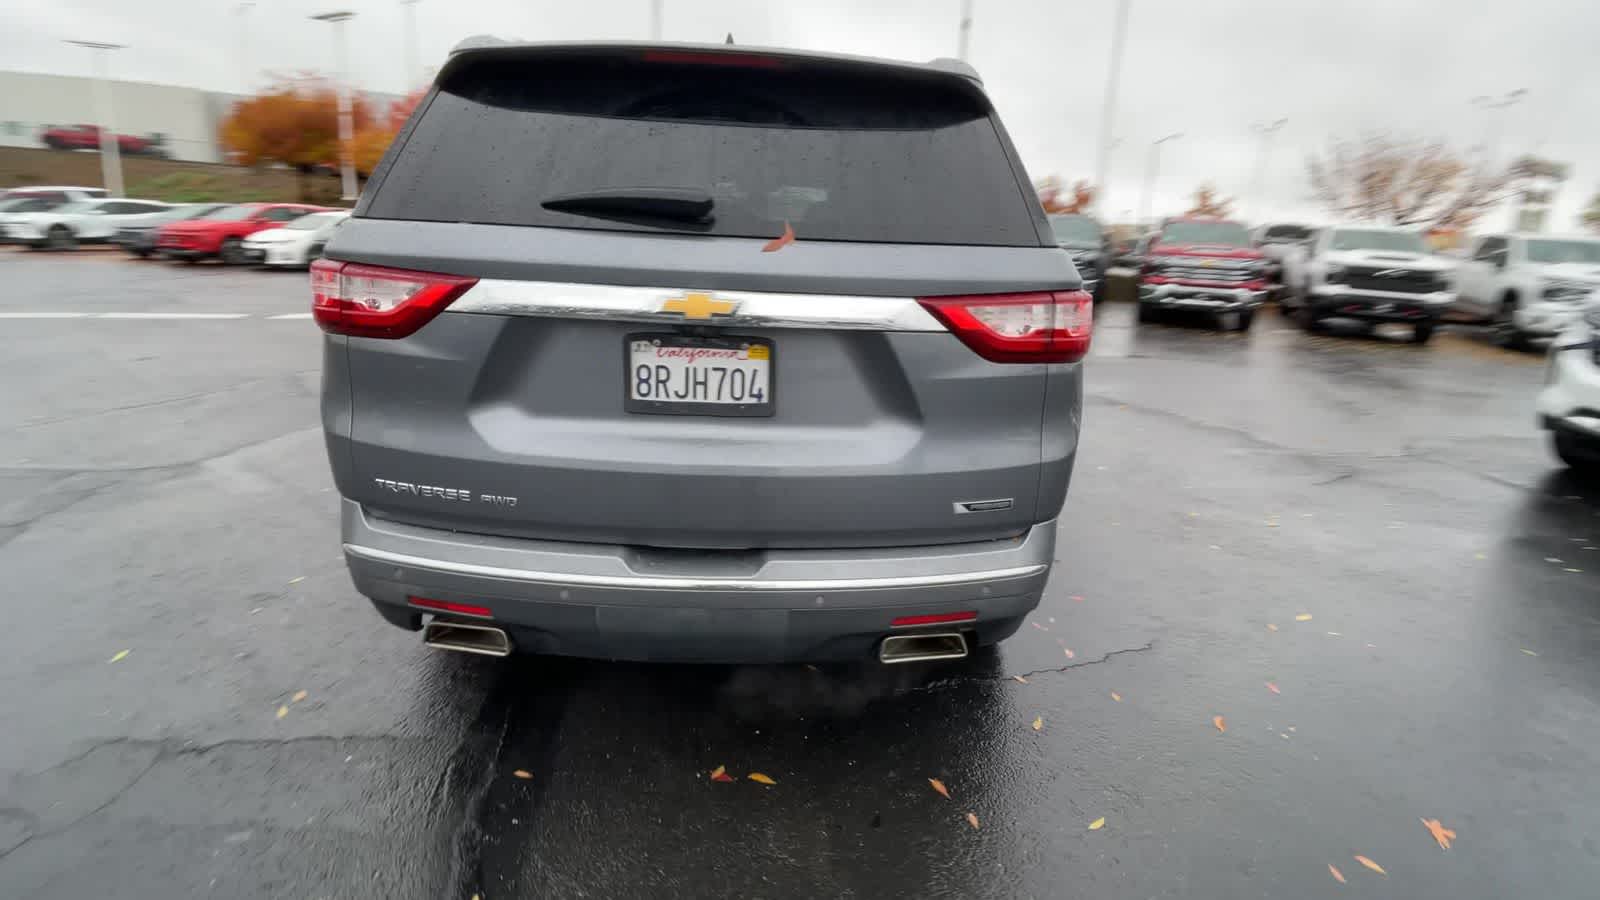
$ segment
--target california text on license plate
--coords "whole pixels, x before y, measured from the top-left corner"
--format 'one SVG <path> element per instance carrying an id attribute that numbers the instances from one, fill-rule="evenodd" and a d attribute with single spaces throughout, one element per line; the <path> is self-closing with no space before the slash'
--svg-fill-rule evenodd
<path id="1" fill-rule="evenodd" d="M 673 334 L 630 334 L 625 340 L 625 409 L 630 412 L 687 415 L 742 416 L 772 416 L 774 408 L 772 363 L 775 345 L 768 339 L 741 337 L 696 337 Z"/>

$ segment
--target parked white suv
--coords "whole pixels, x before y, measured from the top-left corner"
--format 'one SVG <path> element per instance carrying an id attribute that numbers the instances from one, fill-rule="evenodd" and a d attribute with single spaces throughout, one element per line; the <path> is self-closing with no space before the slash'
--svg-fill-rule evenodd
<path id="1" fill-rule="evenodd" d="M 1537 399 L 1537 409 L 1541 426 L 1551 432 L 1553 450 L 1562 461 L 1576 470 L 1600 471 L 1600 301 L 1588 305 L 1583 313 L 1573 318 L 1553 343 L 1549 352 L 1545 384 Z"/>
<path id="2" fill-rule="evenodd" d="M 69 249 L 81 243 L 108 243 L 121 227 L 139 225 L 163 215 L 171 209 L 171 204 L 154 201 L 118 199 L 81 199 L 47 210 L 17 213 L 0 217 L 0 224 L 8 240 L 35 248 Z"/>
<path id="3" fill-rule="evenodd" d="M 1386 226 L 1342 225 L 1322 229 L 1313 242 L 1285 254 L 1283 279 L 1286 290 L 1281 303 L 1295 312 L 1306 331 L 1317 331 L 1324 319 L 1343 318 L 1375 323 L 1396 323 L 1412 325 L 1414 342 L 1427 342 L 1441 316 L 1455 298 L 1451 289 L 1452 271 L 1458 263 L 1435 256 L 1415 230 Z"/>
<path id="4" fill-rule="evenodd" d="M 1458 309 L 1467 315 L 1496 325 L 1502 342 L 1509 346 L 1523 345 L 1530 338 L 1552 338 L 1578 319 L 1589 296 L 1600 286 L 1600 238 L 1509 233 L 1485 235 L 1477 240 L 1469 259 L 1461 263 L 1457 276 Z"/>

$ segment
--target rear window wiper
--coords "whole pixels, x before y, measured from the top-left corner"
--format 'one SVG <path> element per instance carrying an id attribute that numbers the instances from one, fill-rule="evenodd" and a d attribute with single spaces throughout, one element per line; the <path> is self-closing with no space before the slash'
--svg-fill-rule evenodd
<path id="1" fill-rule="evenodd" d="M 638 187 L 602 189 L 555 196 L 542 201 L 541 206 L 550 210 L 599 216 L 646 217 L 693 223 L 710 223 L 715 200 L 704 190 L 689 188 Z"/>

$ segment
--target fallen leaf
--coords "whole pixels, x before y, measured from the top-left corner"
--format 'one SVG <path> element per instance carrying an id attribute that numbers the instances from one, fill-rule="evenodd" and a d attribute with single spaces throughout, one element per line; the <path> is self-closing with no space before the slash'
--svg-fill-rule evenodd
<path id="1" fill-rule="evenodd" d="M 931 787 L 938 793 L 947 800 L 951 799 L 949 791 L 941 780 L 934 778 L 929 778 L 928 781 Z"/>
<path id="2" fill-rule="evenodd" d="M 1063 648 L 1064 654 L 1068 659 L 1075 659 L 1075 653 L 1069 648 Z"/>
<path id="3" fill-rule="evenodd" d="M 1042 717 L 1037 717 L 1033 720 L 1032 725 L 1033 730 L 1038 731 L 1042 730 Z"/>
<path id="4" fill-rule="evenodd" d="M 1027 680 L 1024 676 L 1020 675 L 1012 676 L 1013 680 L 1020 684 L 1028 684 Z"/>
<path id="5" fill-rule="evenodd" d="M 1311 621 L 1313 617 L 1312 614 L 1306 613 L 1295 615 L 1295 620 L 1300 622 Z"/>
<path id="6" fill-rule="evenodd" d="M 712 770 L 709 777 L 711 781 L 725 783 L 730 783 L 735 780 L 726 773 L 725 766 L 720 765 Z"/>
<path id="7" fill-rule="evenodd" d="M 1352 858 L 1365 867 L 1382 875 L 1388 875 L 1382 867 L 1372 860 L 1366 857 L 1360 855 L 1356 855 Z"/>
<path id="8" fill-rule="evenodd" d="M 1280 628 L 1275 624 L 1270 623 L 1266 626 L 1269 631 L 1277 632 Z"/>
<path id="9" fill-rule="evenodd" d="M 1037 622 L 1031 622 L 1032 627 L 1038 630 L 1044 631 L 1048 631 L 1049 629 Z"/>
<path id="10" fill-rule="evenodd" d="M 305 580 L 305 576 L 299 576 L 292 579 L 288 582 L 289 585 L 293 585 Z"/>
<path id="11" fill-rule="evenodd" d="M 1089 823 L 1088 830 L 1099 830 L 1105 825 L 1106 821 L 1105 817 L 1100 817 Z"/>
<path id="12" fill-rule="evenodd" d="M 1277 694 L 1282 694 L 1279 688 L 1274 682 L 1266 682 L 1265 685 L 1269 691 L 1276 695 Z"/>
<path id="13" fill-rule="evenodd" d="M 1329 631 L 1325 633 L 1329 636 L 1342 636 L 1342 633 L 1334 631 Z"/>
<path id="14" fill-rule="evenodd" d="M 1521 652 L 1527 655 L 1535 657 L 1540 656 L 1537 652 L 1524 648 L 1519 648 Z"/>
<path id="15" fill-rule="evenodd" d="M 129 655 L 130 651 L 131 650 L 126 649 L 119 651 L 108 660 L 108 663 L 116 663 Z"/>
<path id="16" fill-rule="evenodd" d="M 790 223 L 786 221 L 783 233 L 763 246 L 762 252 L 775 252 L 794 242 L 795 235 Z"/>
<path id="17" fill-rule="evenodd" d="M 1475 553 L 1474 556 L 1475 559 L 1482 560 L 1487 558 L 1486 554 L 1481 553 Z"/>
<path id="18" fill-rule="evenodd" d="M 528 780 L 533 777 L 532 773 L 526 770 L 518 769 L 512 773 L 517 779 Z"/>
<path id="19" fill-rule="evenodd" d="M 1572 573 L 1581 573 L 1583 570 L 1579 568 L 1565 567 L 1564 571 Z"/>
<path id="20" fill-rule="evenodd" d="M 764 785 L 774 785 L 777 783 L 771 778 L 763 773 L 753 772 L 747 776 L 748 779 Z"/>
<path id="21" fill-rule="evenodd" d="M 1117 702 L 1122 702 L 1122 697 L 1118 692 L 1113 691 L 1110 695 L 1113 700 Z"/>
<path id="22" fill-rule="evenodd" d="M 1220 715 L 1213 717 L 1213 723 L 1217 730 L 1222 733 L 1226 733 L 1226 725 L 1224 717 Z"/>
<path id="23" fill-rule="evenodd" d="M 980 828 L 979 818 L 972 812 L 966 813 L 966 819 L 972 828 L 976 830 Z"/>
<path id="24" fill-rule="evenodd" d="M 1451 841 L 1456 838 L 1456 831 L 1445 828 L 1438 819 L 1430 819 L 1422 818 L 1422 822 L 1442 849 L 1447 850 L 1451 848 Z"/>
<path id="25" fill-rule="evenodd" d="M 1069 599 L 1076 602 L 1083 602 L 1085 598 L 1080 595 L 1070 595 Z"/>
<path id="26" fill-rule="evenodd" d="M 1347 883 L 1346 879 L 1337 867 L 1329 863 L 1328 869 L 1333 878 L 1340 883 L 1343 884 Z"/>
<path id="27" fill-rule="evenodd" d="M 301 690 L 296 692 L 291 699 L 291 703 L 297 703 L 306 699 L 308 695 L 308 691 L 305 690 Z"/>
<path id="28" fill-rule="evenodd" d="M 289 709 L 287 705 L 281 705 L 276 712 L 276 718 L 281 719 L 287 716 Z"/>
<path id="29" fill-rule="evenodd" d="M 1547 563 L 1558 564 L 1564 562 L 1560 558 L 1550 557 L 1543 558 Z"/>

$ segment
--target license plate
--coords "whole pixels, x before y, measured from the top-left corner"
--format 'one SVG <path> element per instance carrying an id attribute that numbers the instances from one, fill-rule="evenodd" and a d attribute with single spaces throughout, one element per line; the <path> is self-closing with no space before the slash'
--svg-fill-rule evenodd
<path id="1" fill-rule="evenodd" d="M 772 363 L 775 345 L 767 339 L 740 337 L 695 337 L 672 334 L 631 334 L 625 340 L 625 410 L 638 413 L 728 416 L 772 416 L 774 411 Z"/>

